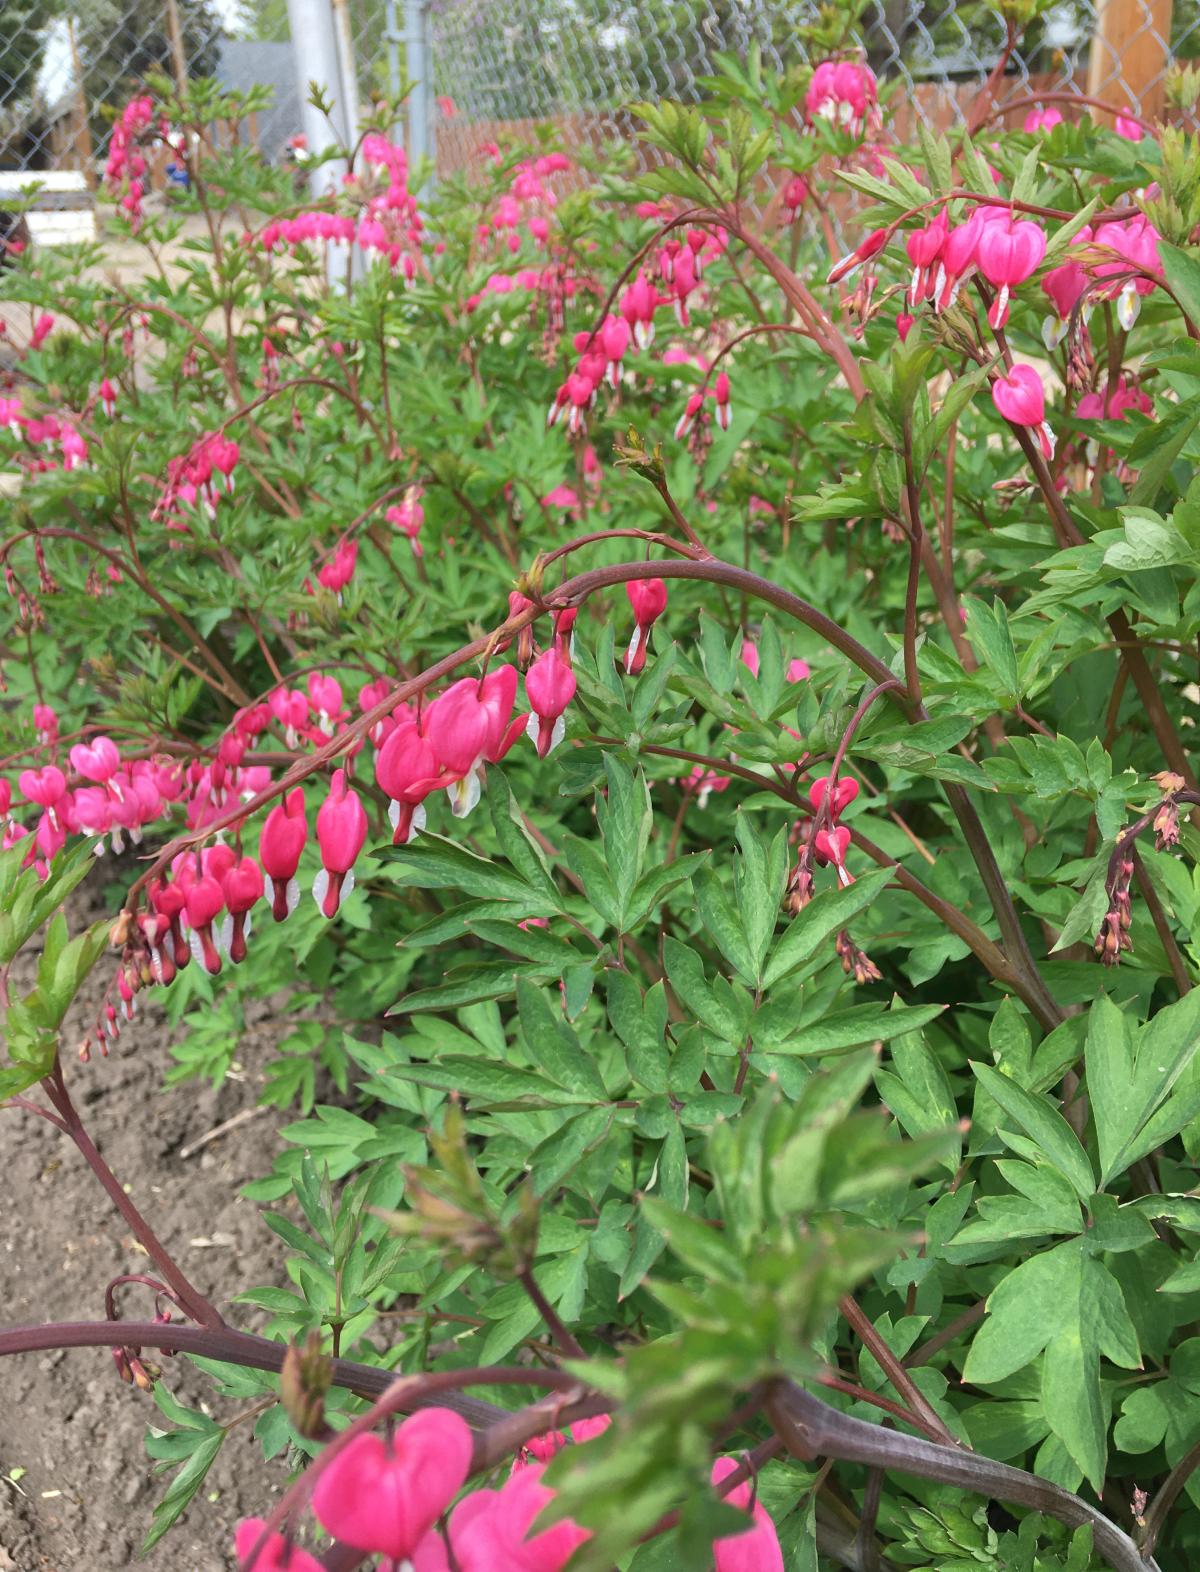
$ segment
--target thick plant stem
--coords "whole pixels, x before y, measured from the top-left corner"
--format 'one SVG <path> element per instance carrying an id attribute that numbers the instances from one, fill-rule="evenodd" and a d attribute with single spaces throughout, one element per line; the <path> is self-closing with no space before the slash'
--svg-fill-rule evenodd
<path id="1" fill-rule="evenodd" d="M 276 1373 L 280 1372 L 288 1346 L 226 1325 L 210 1328 L 165 1323 L 103 1320 L 99 1321 L 23 1325 L 0 1330 L 0 1356 L 62 1348 L 109 1347 L 119 1340 L 125 1346 L 176 1350 L 244 1367 Z M 398 1377 L 389 1370 L 339 1358 L 332 1361 L 332 1384 L 373 1400 L 395 1385 Z M 438 1403 L 460 1412 L 474 1428 L 484 1428 L 508 1411 L 446 1388 L 452 1377 L 462 1386 L 471 1385 L 472 1371 L 442 1372 L 443 1386 L 433 1383 Z M 515 1382 L 564 1390 L 571 1390 L 578 1384 L 573 1377 L 540 1367 L 488 1373 L 487 1382 Z M 413 1393 L 412 1407 L 422 1406 L 429 1400 L 419 1382 Z"/>
<path id="2" fill-rule="evenodd" d="M 150 1227 L 96 1147 L 81 1120 L 67 1090 L 60 1066 L 56 1065 L 53 1074 L 42 1083 L 62 1122 L 62 1127 L 74 1143 L 110 1199 L 175 1295 L 181 1308 L 203 1328 L 222 1329 L 225 1323 L 216 1307 L 193 1286 Z"/>
<path id="3" fill-rule="evenodd" d="M 1152 1557 L 1144 1557 L 1127 1534 L 1097 1509 L 1079 1497 L 1032 1474 L 963 1449 L 912 1437 L 845 1415 L 790 1382 L 780 1381 L 769 1391 L 766 1407 L 772 1424 L 794 1456 L 808 1461 L 818 1456 L 884 1468 L 948 1484 L 995 1499 L 1028 1507 L 1073 1527 L 1091 1525 L 1095 1548 L 1114 1572 L 1160 1572 Z"/>

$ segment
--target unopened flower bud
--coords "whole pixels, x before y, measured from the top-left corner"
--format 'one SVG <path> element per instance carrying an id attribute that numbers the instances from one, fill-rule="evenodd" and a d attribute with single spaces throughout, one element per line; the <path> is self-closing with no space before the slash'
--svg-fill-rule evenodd
<path id="1" fill-rule="evenodd" d="M 310 1332 L 303 1345 L 293 1342 L 289 1344 L 281 1369 L 280 1378 L 281 1399 L 288 1417 L 299 1434 L 309 1439 L 317 1439 L 324 1432 L 324 1400 L 331 1383 L 333 1367 L 332 1359 L 324 1352 L 319 1333 Z"/>

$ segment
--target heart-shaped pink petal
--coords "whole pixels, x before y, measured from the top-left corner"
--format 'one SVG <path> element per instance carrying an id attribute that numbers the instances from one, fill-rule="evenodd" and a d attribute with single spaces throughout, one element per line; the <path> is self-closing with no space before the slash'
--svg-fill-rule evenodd
<path id="1" fill-rule="evenodd" d="M 817 855 L 839 866 L 844 863 L 845 855 L 851 843 L 851 831 L 843 825 L 828 831 L 822 830 L 817 832 L 814 841 L 814 845 Z"/>
<path id="2" fill-rule="evenodd" d="M 993 401 L 1000 414 L 1014 424 L 1035 427 L 1041 425 L 1045 417 L 1045 401 L 1042 381 L 1035 368 L 1026 364 L 1016 364 L 1006 377 L 998 378 L 993 385 Z"/>
<path id="3" fill-rule="evenodd" d="M 420 1410 L 398 1427 L 390 1441 L 367 1432 L 353 1439 L 321 1475 L 313 1491 L 313 1509 L 323 1526 L 335 1537 L 356 1548 L 401 1561 L 408 1558 L 463 1485 L 469 1471 L 473 1447 L 470 1429 L 460 1415 L 443 1407 Z"/>
<path id="4" fill-rule="evenodd" d="M 859 783 L 851 777 L 843 777 L 836 782 L 830 807 L 831 816 L 836 820 L 841 814 L 859 795 Z M 819 811 L 824 803 L 829 784 L 829 776 L 823 776 L 814 781 L 809 791 L 809 800 L 814 812 Z"/>

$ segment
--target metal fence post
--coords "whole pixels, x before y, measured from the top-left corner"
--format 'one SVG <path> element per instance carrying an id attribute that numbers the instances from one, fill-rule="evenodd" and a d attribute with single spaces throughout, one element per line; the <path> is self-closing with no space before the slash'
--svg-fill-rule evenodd
<path id="1" fill-rule="evenodd" d="M 428 34 L 429 0 L 405 0 L 405 19 L 406 73 L 412 86 L 408 102 L 408 118 L 409 136 L 407 149 L 410 165 L 427 156 L 432 163 L 435 158 L 432 82 L 430 78 L 432 63 Z M 432 172 L 424 189 L 427 194 L 433 190 L 435 178 Z"/>
<path id="2" fill-rule="evenodd" d="M 389 91 L 394 99 L 400 95 L 401 83 L 400 45 L 404 40 L 399 28 L 399 19 L 395 0 L 386 0 L 385 11 L 385 31 L 384 35 L 387 46 L 388 73 Z"/>
<path id="3" fill-rule="evenodd" d="M 302 123 L 309 153 L 313 156 L 335 147 L 350 148 L 356 126 L 350 118 L 354 106 L 346 102 L 347 93 L 331 0 L 287 0 L 294 61 L 302 104 Z M 344 242 L 330 242 L 327 253 L 327 277 L 332 288 L 345 288 L 348 269 L 356 277 L 362 264 L 356 248 L 347 248 Z M 310 192 L 315 199 L 340 190 L 347 163 L 344 157 L 321 162 L 309 174 Z M 310 86 L 315 84 L 332 108 L 328 117 L 310 102 Z M 352 96 L 357 103 L 356 88 Z"/>
<path id="4" fill-rule="evenodd" d="M 289 24 L 299 92 L 302 103 L 302 124 L 310 155 L 315 155 L 335 146 L 347 146 L 349 142 L 340 78 L 338 47 L 329 0 L 287 0 Z M 347 166 L 343 160 L 330 160 L 313 169 L 310 175 L 310 187 L 313 197 L 319 197 L 339 188 Z M 332 113 L 327 117 L 310 102 L 310 88 L 314 83 L 333 104 Z"/>

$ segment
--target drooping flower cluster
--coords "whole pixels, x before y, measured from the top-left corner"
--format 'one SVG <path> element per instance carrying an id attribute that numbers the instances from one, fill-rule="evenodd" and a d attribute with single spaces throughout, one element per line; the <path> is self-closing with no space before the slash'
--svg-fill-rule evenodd
<path id="1" fill-rule="evenodd" d="M 515 666 L 503 665 L 480 679 L 469 677 L 458 680 L 418 713 L 401 704 L 392 714 L 376 757 L 376 780 L 392 801 L 390 816 L 397 845 L 410 840 L 425 822 L 424 800 L 438 789 L 447 791 L 455 817 L 465 817 L 479 801 L 488 763 L 499 763 L 526 728 L 528 717 L 524 713 L 512 718 L 519 678 Z"/>
<path id="2" fill-rule="evenodd" d="M 488 296 L 502 296 L 521 290 L 542 298 L 555 307 L 562 300 L 570 300 L 577 294 L 579 287 L 578 279 L 569 271 L 557 263 L 543 268 L 522 268 L 513 273 L 495 272 L 487 278 L 481 288 L 468 296 L 463 305 L 468 312 L 475 312 Z"/>
<path id="3" fill-rule="evenodd" d="M 196 441 L 187 454 L 171 460 L 168 465 L 166 483 L 151 516 L 165 523 L 169 529 L 186 533 L 190 528 L 181 509 L 199 504 L 214 518 L 221 493 L 232 494 L 235 489 L 234 473 L 240 458 L 240 444 L 218 432 L 206 434 Z"/>
<path id="4" fill-rule="evenodd" d="M 481 222 L 477 230 L 478 241 L 484 245 L 493 237 L 501 242 L 510 253 L 515 254 L 521 249 L 520 227 L 523 223 L 537 246 L 547 246 L 550 235 L 550 218 L 558 200 L 557 193 L 547 182 L 553 175 L 568 173 L 573 167 L 567 155 L 557 150 L 517 164 L 513 172 L 509 188 L 499 199 L 489 218 Z"/>
<path id="5" fill-rule="evenodd" d="M 1036 107 L 1028 112 L 1023 123 L 1023 129 L 1026 133 L 1035 134 L 1042 132 L 1048 132 L 1063 121 L 1063 114 L 1056 108 L 1052 106 L 1046 108 Z"/>
<path id="6" fill-rule="evenodd" d="M 21 771 L 16 785 L 29 807 L 41 810 L 32 828 L 12 813 L 11 784 L 4 781 L 5 792 L 3 849 L 27 840 L 26 866 L 36 865 L 43 876 L 49 860 L 61 850 L 70 834 L 97 835 L 96 852 L 103 852 L 107 840 L 119 852 L 127 836 L 135 845 L 141 841 L 145 827 L 165 814 L 188 791 L 187 773 L 174 761 L 159 759 L 122 760 L 116 744 L 106 736 L 96 736 L 89 742 L 75 744 L 69 752 L 69 774 L 54 761 Z M 38 706 L 43 721 L 49 718 L 53 723 L 48 735 L 51 743 L 57 739 L 57 718 L 48 707 Z"/>
<path id="7" fill-rule="evenodd" d="M 815 894 L 813 867 L 833 866 L 840 887 L 848 887 L 854 883 L 854 877 L 845 864 L 852 839 L 850 828 L 840 822 L 842 814 L 858 798 L 860 787 L 854 778 L 822 776 L 813 782 L 807 794 L 812 816 L 798 824 L 796 830 L 799 846 L 797 861 L 789 875 L 783 903 L 784 909 L 793 915 L 799 915 Z M 855 943 L 845 928 L 836 935 L 836 950 L 844 971 L 860 985 L 880 979 L 881 974 L 869 957 Z"/>
<path id="8" fill-rule="evenodd" d="M 72 415 L 50 411 L 38 416 L 26 414 L 18 397 L 0 397 L 0 428 L 23 444 L 11 457 L 21 470 L 30 475 L 61 470 L 68 473 L 88 461 L 89 448 Z M 42 342 L 53 326 L 54 318 L 44 313 L 38 320 L 29 344 L 32 349 Z"/>
<path id="9" fill-rule="evenodd" d="M 467 1423 L 451 1409 L 433 1407 L 419 1410 L 384 1438 L 371 1432 L 358 1433 L 325 1462 L 319 1459 L 311 1504 L 317 1520 L 337 1541 L 371 1557 L 383 1557 L 378 1567 L 413 1572 L 517 1572 L 561 1572 L 591 1533 L 568 1517 L 547 1523 L 543 1516 L 556 1494 L 544 1481 L 545 1461 L 567 1442 L 557 1431 L 528 1443 L 501 1487 L 470 1490 L 454 1504 L 470 1473 L 475 1443 Z M 723 1492 L 725 1501 L 751 1518 L 749 1528 L 712 1542 L 715 1572 L 783 1572 L 782 1552 L 773 1521 L 757 1497 L 749 1477 Z M 306 1572 L 320 1563 L 253 1518 L 238 1525 L 236 1548 L 244 1562 L 263 1543 L 252 1564 L 254 1572 Z M 735 1458 L 716 1459 L 710 1477 L 718 1494 L 740 1465 Z M 584 1444 L 609 1424 L 607 1417 L 571 1425 L 575 1445 Z"/>
<path id="10" fill-rule="evenodd" d="M 627 353 L 648 349 L 655 339 L 655 316 L 661 307 L 672 306 L 680 326 L 689 326 L 689 303 L 699 290 L 705 265 L 725 251 L 728 237 L 723 229 L 688 228 L 681 234 L 671 230 L 656 250 L 654 270 L 639 268 L 620 298 L 617 311 L 606 316 L 594 329 L 575 334 L 574 347 L 579 359 L 557 391 L 546 418 L 551 427 L 565 417 L 567 429 L 573 435 L 581 433 L 602 385 L 606 380 L 615 390 L 621 383 Z M 717 400 L 718 414 L 729 402 Z"/>
<path id="11" fill-rule="evenodd" d="M 321 209 L 311 209 L 266 224 L 258 234 L 245 236 L 247 246 L 259 245 L 270 254 L 282 245 L 294 252 L 298 247 L 318 243 L 356 244 L 365 252 L 382 257 L 409 283 L 416 277 L 416 259 L 423 245 L 423 221 L 415 194 L 409 189 L 407 157 L 403 147 L 375 131 L 364 136 L 361 147 L 362 175 L 347 176 L 347 187 L 365 196 L 365 202 L 357 216 Z"/>
<path id="12" fill-rule="evenodd" d="M 152 98 L 148 95 L 139 95 L 128 101 L 113 126 L 105 168 L 105 180 L 110 194 L 118 199 L 135 232 L 142 222 L 147 166 L 140 145 L 148 139 L 167 139 L 168 128 L 164 117 L 156 112 Z"/>
<path id="13" fill-rule="evenodd" d="M 1053 309 L 1042 325 L 1046 348 L 1055 350 L 1070 330 L 1073 334 L 1067 379 L 1079 391 L 1081 417 L 1095 418 L 1108 407 L 1118 419 L 1131 407 L 1145 408 L 1145 395 L 1130 387 L 1098 389 L 1089 385 L 1094 361 L 1087 338 L 1087 319 L 1094 300 L 1115 300 L 1118 322 L 1127 331 L 1136 323 L 1141 301 L 1163 278 L 1158 231 L 1145 213 L 1134 211 L 1094 227 L 1084 226 L 1072 239 L 1066 258 L 1045 272 L 1040 284 Z M 987 305 L 987 323 L 999 337 L 1007 323 L 1015 291 L 1034 277 L 1045 259 L 1049 239 L 1042 224 L 1000 199 L 975 202 L 957 223 L 951 223 L 948 206 L 940 206 L 932 219 L 905 235 L 905 250 L 912 270 L 906 296 L 907 309 L 897 316 L 897 335 L 906 340 L 916 319 L 909 313 L 926 304 L 937 314 L 954 305 L 965 283 L 976 277 Z M 1053 457 L 1056 442 L 1046 418 L 1045 393 L 1040 372 L 1028 364 L 1012 364 L 1006 355 L 1007 368 L 992 380 L 992 397 L 998 411 L 1014 425 L 1036 431 L 1045 458 Z M 889 242 L 891 230 L 875 230 L 830 271 L 829 282 L 836 282 L 879 255 Z M 1049 112 L 1034 112 L 1025 127 L 1033 132 L 1056 123 Z"/>

